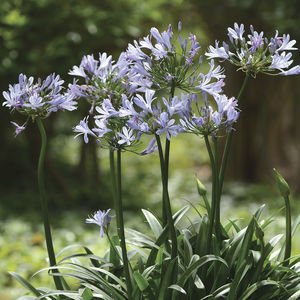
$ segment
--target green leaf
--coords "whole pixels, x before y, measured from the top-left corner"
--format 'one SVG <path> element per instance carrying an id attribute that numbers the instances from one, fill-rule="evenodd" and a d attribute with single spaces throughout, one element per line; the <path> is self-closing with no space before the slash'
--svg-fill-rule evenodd
<path id="1" fill-rule="evenodd" d="M 117 246 L 120 246 L 119 237 L 115 235 L 116 236 L 112 236 L 110 240 L 111 244 L 110 245 L 109 259 L 112 264 L 117 267 L 120 266 L 121 262 L 120 256 L 117 249 Z M 101 265 L 97 266 L 95 267 L 101 267 L 99 266 Z"/>
<path id="2" fill-rule="evenodd" d="M 83 291 L 81 295 L 83 300 L 93 300 L 93 295 L 92 291 L 88 288 L 86 287 Z"/>
<path id="3" fill-rule="evenodd" d="M 231 220 L 230 219 L 228 220 L 229 222 L 225 227 L 225 231 L 228 232 L 229 232 L 230 228 L 233 226 L 237 233 L 241 230 L 237 224 L 236 223 L 238 220 L 239 222 L 239 219 Z"/>
<path id="4" fill-rule="evenodd" d="M 151 251 L 148 258 L 146 265 L 146 267 L 148 267 L 154 264 L 155 260 L 157 256 L 157 253 L 163 243 L 167 240 L 168 236 L 168 226 L 166 226 L 163 230 L 161 234 L 155 243 L 155 245 L 158 247 L 152 247 Z"/>
<path id="5" fill-rule="evenodd" d="M 154 215 L 150 212 L 146 210 L 142 209 L 142 211 L 156 239 L 158 239 L 161 234 L 163 230 L 161 225 Z"/>
<path id="6" fill-rule="evenodd" d="M 223 259 L 217 256 L 211 255 L 207 255 L 200 258 L 190 265 L 183 273 L 177 283 L 178 285 L 182 287 L 184 286 L 186 282 L 193 273 L 193 272 L 197 270 L 202 266 L 207 263 L 213 261 L 218 261 L 222 263 L 227 267 L 228 267 L 226 261 Z M 192 258 L 194 260 L 195 258 L 195 254 Z"/>
<path id="7" fill-rule="evenodd" d="M 274 285 L 278 287 L 280 286 L 277 282 L 269 280 L 265 280 L 255 283 L 246 289 L 246 290 L 242 295 L 240 299 L 243 300 L 245 300 L 260 288 L 269 285 Z"/>
<path id="8" fill-rule="evenodd" d="M 228 297 L 225 299 L 230 300 L 236 300 L 240 286 L 240 284 L 243 279 L 250 268 L 251 267 L 249 263 L 248 265 L 246 260 L 243 260 L 236 272 L 233 280 L 230 285 L 230 289 Z"/>
<path id="9" fill-rule="evenodd" d="M 296 292 L 287 299 L 289 300 L 294 300 L 299 299 L 300 295 L 300 290 Z"/>
<path id="10" fill-rule="evenodd" d="M 164 246 L 162 245 L 159 249 L 157 253 L 157 255 L 155 260 L 155 264 L 159 266 L 162 264 L 163 260 Z"/>
<path id="11" fill-rule="evenodd" d="M 190 206 L 186 205 L 188 206 L 185 206 L 174 214 L 173 216 L 174 226 L 175 226 L 179 223 L 183 216 L 185 216 L 187 212 L 190 208 Z"/>
<path id="12" fill-rule="evenodd" d="M 255 225 L 254 217 L 253 216 L 248 226 L 244 237 L 242 243 L 241 250 L 238 257 L 237 265 L 237 269 L 239 268 L 246 258 L 249 252 L 250 247 L 252 239 L 254 233 Z"/>
<path id="13" fill-rule="evenodd" d="M 14 272 L 7 272 L 11 275 L 20 283 L 27 289 L 31 292 L 36 296 L 41 296 L 41 293 L 36 289 L 25 279 L 21 276 Z"/>
<path id="14" fill-rule="evenodd" d="M 187 294 L 185 290 L 181 287 L 178 285 L 174 284 L 172 285 L 167 288 L 172 289 L 173 289 L 178 291 L 184 294 Z"/>
<path id="15" fill-rule="evenodd" d="M 163 275 L 161 285 L 159 291 L 158 300 L 164 300 L 169 299 L 168 296 L 169 292 L 168 291 L 168 287 L 172 284 L 174 268 L 178 260 L 176 256 L 174 259 L 168 262 L 167 270 L 166 270 L 165 274 L 161 274 Z"/>
<path id="16" fill-rule="evenodd" d="M 133 276 L 140 290 L 143 291 L 149 286 L 149 284 L 146 278 L 141 274 L 137 271 L 136 270 L 133 274 Z"/>
<path id="17" fill-rule="evenodd" d="M 205 287 L 199 276 L 196 274 L 194 281 L 195 286 L 199 289 L 205 289 Z"/>

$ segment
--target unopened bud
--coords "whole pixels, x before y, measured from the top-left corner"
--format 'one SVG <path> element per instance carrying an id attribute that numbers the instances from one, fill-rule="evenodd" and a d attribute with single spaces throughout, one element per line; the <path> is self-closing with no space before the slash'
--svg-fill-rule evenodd
<path id="1" fill-rule="evenodd" d="M 178 23 L 178 32 L 180 33 L 182 29 L 182 23 L 180 20 Z"/>
<path id="2" fill-rule="evenodd" d="M 278 171 L 274 168 L 273 171 L 274 176 L 281 196 L 286 197 L 290 195 L 290 189 L 288 184 Z"/>
<path id="3" fill-rule="evenodd" d="M 202 182 L 197 178 L 196 179 L 198 192 L 200 196 L 206 196 L 207 192 L 206 188 Z"/>

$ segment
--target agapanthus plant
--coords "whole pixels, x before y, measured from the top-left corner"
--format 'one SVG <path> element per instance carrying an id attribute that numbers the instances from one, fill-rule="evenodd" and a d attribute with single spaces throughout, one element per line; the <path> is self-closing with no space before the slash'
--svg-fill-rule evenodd
<path id="1" fill-rule="evenodd" d="M 87 255 L 81 253 L 64 258 L 56 266 L 53 248 L 49 252 L 51 270 L 60 269 L 79 281 L 81 285 L 78 291 L 53 291 L 47 292 L 36 290 L 23 279 L 12 274 L 38 297 L 43 298 L 59 295 L 76 299 L 165 299 L 216 299 L 225 297 L 230 300 L 241 299 L 285 299 L 299 296 L 300 281 L 298 260 L 291 260 L 291 238 L 292 234 L 289 187 L 280 174 L 275 171 L 275 175 L 281 194 L 286 202 L 286 241 L 276 260 L 271 259 L 270 253 L 280 239 L 280 235 L 265 243 L 263 230 L 272 220 L 259 221 L 263 208 L 257 211 L 246 228 L 240 229 L 236 221 L 230 221 L 224 228 L 220 219 L 222 187 L 233 130 L 239 115 L 238 103 L 241 99 L 250 76 L 254 77 L 258 73 L 289 75 L 299 73 L 299 66 L 291 68 L 291 55 L 288 51 L 294 50 L 295 41 L 290 41 L 289 35 L 278 37 L 278 33 L 269 42 L 251 28 L 249 40 L 244 39 L 244 25 L 228 29 L 233 50 L 226 44 L 209 48 L 208 57 L 230 61 L 247 73 L 238 96 L 230 98 L 223 94 L 224 71 L 211 60 L 207 74 L 200 73 L 198 54 L 200 47 L 193 33 L 186 40 L 178 36 L 179 48 L 175 41 L 171 25 L 162 34 L 155 28 L 150 29 L 150 35 L 129 45 L 116 64 L 104 53 L 99 55 L 99 62 L 91 55 L 84 57 L 79 67 L 74 66 L 70 74 L 84 78 L 85 84 L 79 85 L 77 80 L 70 85 L 66 103 L 55 96 L 56 102 L 49 96 L 52 92 L 45 92 L 39 96 L 30 98 L 33 93 L 24 92 L 18 101 L 14 98 L 21 88 L 27 91 L 27 87 L 34 86 L 33 80 L 22 77 L 18 86 L 10 88 L 10 93 L 5 93 L 6 105 L 13 109 L 21 107 L 20 111 L 37 120 L 43 140 L 39 166 L 39 177 L 42 205 L 46 204 L 42 175 L 45 145 L 45 135 L 40 118 L 63 106 L 73 108 L 75 98 L 87 98 L 91 103 L 90 113 L 94 113 L 92 123 L 87 116 L 73 130 L 88 143 L 90 138 L 94 138 L 100 146 L 109 149 L 113 199 L 116 213 L 117 237 L 109 240 L 111 246 L 108 255 L 103 259 L 96 256 L 84 246 Z M 156 142 L 160 160 L 162 184 L 162 221 L 147 211 L 143 212 L 153 232 L 155 240 L 137 231 L 131 231 L 133 251 L 127 252 L 123 216 L 121 154 L 125 151 L 135 151 L 135 146 L 143 134 L 153 135 L 152 141 L 142 154 L 154 152 Z M 178 224 L 190 207 L 184 207 L 173 215 L 168 189 L 169 160 L 171 139 L 181 133 L 193 133 L 203 137 L 210 158 L 212 173 L 212 188 L 211 203 L 207 199 L 205 186 L 198 181 L 199 194 L 203 197 L 207 212 L 189 225 L 181 229 Z M 98 211 L 86 220 L 87 223 L 96 223 L 100 228 L 100 237 L 104 236 L 110 221 L 109 211 Z M 60 94 L 60 80 L 53 75 L 46 84 L 39 82 L 43 91 L 51 90 L 54 95 Z M 67 261 L 77 257 L 88 258 L 92 264 L 88 267 Z M 226 146 L 222 154 L 219 148 L 219 138 L 227 134 Z M 53 272 L 57 289 L 62 289 L 62 282 L 58 279 L 65 275 Z M 58 105 L 43 107 L 42 103 L 50 98 Z M 46 238 L 51 240 L 49 222 L 45 222 Z M 164 152 L 161 141 L 162 135 L 166 137 Z M 23 129 L 24 125 L 16 127 L 18 133 Z M 47 205 L 42 209 L 47 218 Z M 179 22 L 178 30 L 180 35 L 181 26 Z M 237 233 L 232 235 L 231 227 Z M 179 88 L 181 95 L 175 93 Z"/>
<path id="2" fill-rule="evenodd" d="M 85 143 L 89 143 L 89 136 L 95 139 L 100 147 L 103 147 L 109 149 L 110 155 L 110 166 L 112 181 L 112 189 L 114 202 L 114 206 L 116 213 L 117 231 L 122 251 L 122 258 L 127 286 L 129 295 L 131 295 L 132 288 L 130 271 L 131 267 L 128 259 L 126 247 L 124 227 L 122 193 L 121 166 L 121 153 L 124 151 L 134 151 L 134 146 L 139 142 L 140 134 L 134 129 L 129 127 L 127 123 L 128 119 L 128 116 L 123 106 L 117 105 L 113 105 L 111 98 L 106 98 L 95 107 L 94 122 L 93 128 L 88 124 L 89 118 L 88 116 L 82 120 L 80 122 L 74 129 L 77 134 L 75 138 L 81 135 L 83 135 Z M 127 97 L 125 94 L 121 94 L 122 104 L 125 104 Z M 104 220 L 102 215 L 96 215 L 101 223 L 100 228 L 105 220 Z M 115 151 L 117 154 L 117 166 L 115 166 Z"/>
<path id="3" fill-rule="evenodd" d="M 72 111 L 76 109 L 77 102 L 75 101 L 73 96 L 69 93 L 64 91 L 63 85 L 64 81 L 59 77 L 61 76 L 53 74 L 49 75 L 43 82 L 40 78 L 35 83 L 33 77 L 27 77 L 26 75 L 20 74 L 18 84 L 10 85 L 8 91 L 4 91 L 3 95 L 6 101 L 2 105 L 9 108 L 12 112 L 17 111 L 28 118 L 26 122 L 21 126 L 14 122 L 11 123 L 16 126 L 15 134 L 18 135 L 24 130 L 29 120 L 35 121 L 40 131 L 42 142 L 38 165 L 38 181 L 41 205 L 43 218 L 47 249 L 49 258 L 50 266 L 56 266 L 56 260 L 52 240 L 51 231 L 48 213 L 48 206 L 45 189 L 44 174 L 44 164 L 47 141 L 47 136 L 41 119 L 47 118 L 52 112 L 56 112 L 59 110 L 65 110 Z M 59 289 L 63 289 L 62 282 L 62 278 L 54 276 L 53 278 L 56 286 Z M 52 270 L 55 274 L 56 269 Z"/>
<path id="4" fill-rule="evenodd" d="M 241 70 L 255 77 L 257 73 L 262 73 L 270 75 L 296 75 L 300 73 L 300 65 L 298 65 L 291 67 L 293 62 L 292 57 L 292 51 L 297 50 L 294 46 L 297 42 L 295 40 L 291 40 L 289 34 L 283 34 L 281 37 L 276 29 L 275 36 L 270 38 L 264 37 L 264 32 L 256 32 L 251 24 L 250 29 L 250 33 L 245 37 L 244 24 L 239 25 L 234 22 L 234 28 L 228 28 L 228 35 L 230 43 L 223 42 L 220 47 L 218 41 L 215 42 L 215 47 L 209 45 L 209 50 L 205 55 L 211 59 L 215 59 L 226 60 L 238 67 Z"/>

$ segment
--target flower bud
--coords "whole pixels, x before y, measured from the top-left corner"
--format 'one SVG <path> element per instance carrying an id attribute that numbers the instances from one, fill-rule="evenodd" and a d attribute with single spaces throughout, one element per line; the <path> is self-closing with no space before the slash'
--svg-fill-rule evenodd
<path id="1" fill-rule="evenodd" d="M 203 197 L 204 196 L 206 196 L 207 192 L 206 188 L 202 182 L 197 178 L 196 177 L 197 187 L 199 195 Z"/>
<path id="2" fill-rule="evenodd" d="M 180 20 L 178 23 L 178 33 L 180 33 L 182 29 L 182 23 Z"/>
<path id="3" fill-rule="evenodd" d="M 289 196 L 290 192 L 290 189 L 288 184 L 278 171 L 274 168 L 273 167 L 273 172 L 278 188 L 280 193 L 282 197 L 286 197 Z"/>

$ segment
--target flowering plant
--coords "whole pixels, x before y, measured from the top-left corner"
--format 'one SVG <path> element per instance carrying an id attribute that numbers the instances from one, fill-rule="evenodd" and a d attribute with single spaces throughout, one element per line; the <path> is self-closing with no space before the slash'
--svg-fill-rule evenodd
<path id="1" fill-rule="evenodd" d="M 99 210 L 85 221 L 99 225 L 101 237 L 107 236 L 110 243 L 108 254 L 103 258 L 94 255 L 88 248 L 84 247 L 86 254 L 74 254 L 56 263 L 49 225 L 42 172 L 45 143 L 43 141 L 39 167 L 39 181 L 50 266 L 57 290 L 36 289 L 27 281 L 15 273 L 11 273 L 39 299 L 121 299 L 199 299 L 295 299 L 299 294 L 300 281 L 299 258 L 291 258 L 292 238 L 289 187 L 278 171 L 274 170 L 275 179 L 286 206 L 286 240 L 276 259 L 270 255 L 282 235 L 276 236 L 267 243 L 264 238 L 264 230 L 272 220 L 260 221 L 262 207 L 254 214 L 247 227 L 242 230 L 234 220 L 224 226 L 221 221 L 221 206 L 223 182 L 234 128 L 240 113 L 238 106 L 250 77 L 260 73 L 275 75 L 294 75 L 300 73 L 300 66 L 291 67 L 291 53 L 286 51 L 296 50 L 294 40 L 290 41 L 289 35 L 278 36 L 278 32 L 269 41 L 252 28 L 247 41 L 244 37 L 244 25 L 234 24 L 234 29 L 228 28 L 228 34 L 233 50 L 225 43 L 220 47 L 218 42 L 204 54 L 209 58 L 228 60 L 246 73 L 240 92 L 236 98 L 227 96 L 222 92 L 226 77 L 223 69 L 212 60 L 208 60 L 209 70 L 205 75 L 198 69 L 204 59 L 197 57 L 201 47 L 192 33 L 184 40 L 181 35 L 182 24 L 178 23 L 178 48 L 176 44 L 171 24 L 162 34 L 156 28 L 152 28 L 149 35 L 130 44 L 115 64 L 107 53 L 99 54 L 99 62 L 92 55 L 84 56 L 79 67 L 75 65 L 69 74 L 85 79 L 85 84 L 79 84 L 77 79 L 69 86 L 67 93 L 61 94 L 61 80 L 53 75 L 41 83 L 33 84 L 33 79 L 21 75 L 18 84 L 3 93 L 5 100 L 4 105 L 17 110 L 37 121 L 45 142 L 45 134 L 42 130 L 40 119 L 59 109 L 73 110 L 76 106 L 75 99 L 86 98 L 92 106 L 88 113 L 94 118 L 94 127 L 90 127 L 88 115 L 74 127 L 75 137 L 82 136 L 86 144 L 93 137 L 100 146 L 109 149 L 112 190 L 118 235 L 110 237 L 109 226 L 111 222 L 110 209 L 103 211 Z M 210 158 L 212 173 L 212 186 L 211 201 L 208 200 L 205 186 L 197 179 L 198 192 L 203 199 L 207 212 L 185 227 L 178 225 L 191 206 L 184 207 L 173 215 L 168 186 L 170 149 L 172 138 L 184 133 L 193 133 L 203 138 Z M 155 238 L 149 237 L 137 231 L 128 230 L 131 237 L 126 239 L 124 226 L 121 170 L 123 153 L 128 150 L 141 155 L 150 154 L 158 149 L 161 171 L 162 193 L 161 218 L 157 218 L 150 211 L 142 210 Z M 139 145 L 145 133 L 153 137 L 147 148 L 140 153 Z M 79 280 L 79 287 L 71 289 L 66 280 L 67 276 Z M 223 137 L 227 137 L 224 151 L 220 151 L 219 142 Z M 90 266 L 75 262 L 74 258 L 90 260 Z M 232 227 L 237 234 L 230 233 Z M 17 127 L 18 134 L 22 128 Z"/>

